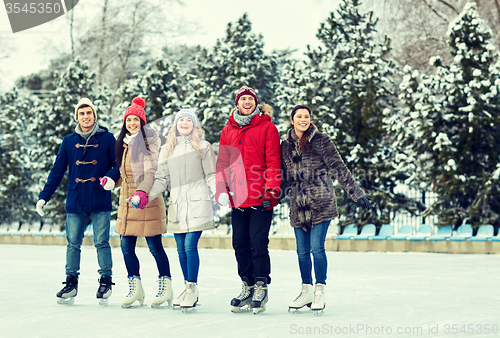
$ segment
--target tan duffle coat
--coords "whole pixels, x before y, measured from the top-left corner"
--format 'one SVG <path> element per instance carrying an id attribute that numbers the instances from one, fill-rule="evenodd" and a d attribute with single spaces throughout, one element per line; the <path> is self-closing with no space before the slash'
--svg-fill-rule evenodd
<path id="1" fill-rule="evenodd" d="M 164 201 L 162 195 L 150 201 L 143 210 L 135 209 L 131 203 L 127 203 L 126 199 L 130 198 L 135 194 L 136 190 L 141 190 L 148 194 L 153 185 L 155 173 L 157 168 L 160 143 L 159 137 L 153 131 L 152 137 L 147 137 L 150 149 L 150 154 L 145 154 L 141 153 L 136 161 L 131 161 L 131 150 L 134 146 L 134 142 L 142 141 L 140 134 L 128 145 L 123 143 L 124 151 L 120 168 L 120 180 L 117 185 L 121 185 L 121 190 L 119 200 L 118 216 L 115 229 L 116 233 L 123 236 L 149 237 L 161 234 L 166 233 L 166 210 Z M 148 130 L 148 134 L 151 135 L 152 130 Z"/>

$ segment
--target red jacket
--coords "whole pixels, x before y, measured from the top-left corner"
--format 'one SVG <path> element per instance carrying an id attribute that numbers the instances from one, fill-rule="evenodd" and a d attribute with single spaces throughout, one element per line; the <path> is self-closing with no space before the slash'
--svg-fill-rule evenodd
<path id="1" fill-rule="evenodd" d="M 264 195 L 266 191 L 272 189 L 279 193 L 281 179 L 280 140 L 278 130 L 271 120 L 272 108 L 268 105 L 259 106 L 261 113 L 253 117 L 250 123 L 242 128 L 235 120 L 232 115 L 236 108 L 232 111 L 226 126 L 222 130 L 219 147 L 219 153 L 217 161 L 217 170 L 216 177 L 217 183 L 216 202 L 221 193 L 233 192 L 231 207 L 246 207 L 262 205 Z"/>

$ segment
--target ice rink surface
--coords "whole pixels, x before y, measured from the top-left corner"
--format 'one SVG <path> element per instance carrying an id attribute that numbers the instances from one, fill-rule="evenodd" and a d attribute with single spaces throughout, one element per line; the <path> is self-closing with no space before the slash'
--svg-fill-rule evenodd
<path id="1" fill-rule="evenodd" d="M 149 305 L 157 290 L 157 270 L 153 258 L 146 247 L 137 248 L 147 306 L 128 309 L 121 309 L 120 301 L 128 292 L 125 268 L 120 248 L 112 248 L 114 264 L 113 280 L 116 284 L 108 306 L 100 306 L 95 297 L 98 281 L 96 252 L 93 247 L 82 247 L 82 260 L 78 294 L 72 306 L 57 304 L 55 295 L 63 286 L 66 247 L 62 246 L 4 245 L 0 246 L 0 292 L 2 304 L 0 308 L 0 337 L 228 337 L 428 337 L 500 337 L 500 255 L 461 255 L 418 253 L 387 253 L 327 252 L 329 261 L 327 287 L 327 304 L 324 314 L 316 317 L 309 309 L 293 314 L 287 312 L 288 305 L 300 292 L 300 279 L 295 251 L 271 251 L 272 269 L 272 282 L 269 286 L 269 301 L 266 312 L 255 316 L 252 312 L 234 314 L 230 312 L 229 300 L 239 294 L 241 287 L 232 250 L 200 249 L 201 266 L 199 275 L 200 305 L 190 314 L 169 308 L 153 309 Z M 175 248 L 166 248 L 170 262 L 175 297 L 183 290 L 183 280 Z"/>

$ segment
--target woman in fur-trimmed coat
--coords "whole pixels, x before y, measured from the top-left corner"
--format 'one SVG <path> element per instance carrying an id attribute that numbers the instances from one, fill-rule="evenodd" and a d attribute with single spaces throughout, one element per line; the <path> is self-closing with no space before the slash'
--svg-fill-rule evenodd
<path id="1" fill-rule="evenodd" d="M 369 199 L 355 181 L 344 163 L 335 146 L 327 135 L 318 131 L 315 125 L 311 123 L 311 111 L 309 107 L 300 105 L 293 109 L 290 119 L 292 127 L 288 132 L 286 139 L 281 143 L 282 165 L 282 191 L 290 194 L 291 203 L 290 214 L 290 222 L 295 232 L 299 265 L 302 281 L 302 293 L 290 304 L 290 308 L 300 308 L 306 305 L 310 306 L 314 310 L 322 310 L 325 304 L 324 297 L 324 288 L 326 283 L 327 267 L 327 260 L 324 245 L 327 232 L 331 219 L 338 216 L 335 194 L 332 181 L 329 174 L 330 171 L 354 201 L 360 200 L 365 207 L 371 207 Z M 314 290 L 312 284 L 312 272 L 311 251 L 313 256 L 316 284 Z"/>

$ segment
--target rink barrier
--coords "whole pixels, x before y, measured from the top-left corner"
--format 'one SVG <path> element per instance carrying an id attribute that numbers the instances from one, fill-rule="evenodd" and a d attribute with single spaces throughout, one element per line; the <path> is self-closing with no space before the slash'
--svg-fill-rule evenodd
<path id="1" fill-rule="evenodd" d="M 363 240 L 356 239 L 339 240 L 334 236 L 327 236 L 325 243 L 325 248 L 327 251 L 380 252 L 419 252 L 465 254 L 500 254 L 500 241 L 491 241 L 491 239 L 484 241 L 472 241 L 469 239 L 462 241 L 450 241 L 449 239 L 438 241 L 431 241 L 427 239 L 420 241 L 413 241 L 409 239 L 393 241 L 390 238 L 385 240 L 375 240 L 371 239 Z M 27 234 L 20 235 L 8 234 L 0 234 L 0 244 L 50 245 L 66 245 L 66 240 L 65 236 L 47 235 L 42 236 Z M 199 242 L 199 248 L 232 249 L 231 235 L 221 234 L 203 234 Z M 296 250 L 295 239 L 293 235 L 283 235 L 281 236 L 273 235 L 269 237 L 269 249 L 276 250 Z M 175 248 L 176 244 L 172 234 L 166 234 L 161 238 L 165 247 Z M 120 238 L 113 235 L 110 239 L 110 245 L 113 247 L 120 247 Z M 85 236 L 83 242 L 83 246 L 93 246 L 93 236 Z M 147 247 L 146 240 L 142 237 L 137 240 L 137 246 Z"/>

